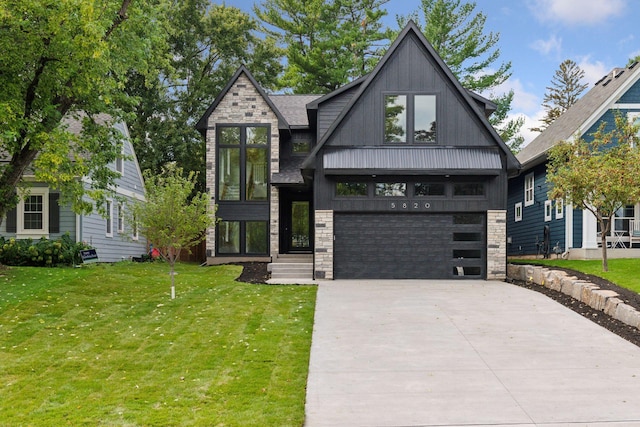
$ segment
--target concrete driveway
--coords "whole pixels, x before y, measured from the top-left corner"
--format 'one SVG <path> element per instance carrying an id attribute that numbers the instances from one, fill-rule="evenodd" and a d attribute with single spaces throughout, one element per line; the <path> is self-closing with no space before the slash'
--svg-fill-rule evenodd
<path id="1" fill-rule="evenodd" d="M 543 426 L 547 427 L 606 426 L 625 427 L 640 426 L 640 349 L 539 293 L 501 282 L 481 281 L 404 281 L 326 281 L 319 284 L 308 382 L 305 426 Z"/>

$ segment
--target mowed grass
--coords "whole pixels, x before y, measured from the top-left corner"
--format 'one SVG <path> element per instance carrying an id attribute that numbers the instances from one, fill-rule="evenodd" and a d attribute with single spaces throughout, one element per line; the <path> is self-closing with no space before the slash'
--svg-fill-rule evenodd
<path id="1" fill-rule="evenodd" d="M 304 419 L 304 404 L 316 288 L 309 286 L 276 286 L 244 284 L 233 281 L 242 272 L 239 266 L 200 267 L 192 265 L 178 265 L 176 280 L 177 299 L 169 299 L 170 282 L 166 263 L 140 264 L 123 263 L 114 265 L 93 265 L 81 268 L 9 268 L 0 270 L 0 426 L 301 426 Z"/>
<path id="2" fill-rule="evenodd" d="M 534 260 L 514 260 L 511 262 L 526 263 L 532 263 L 542 265 L 555 266 L 574 270 L 606 279 L 620 286 L 634 291 L 640 294 L 640 259 L 608 259 L 609 272 L 602 272 L 602 260 L 573 260 L 551 259 L 536 259 Z"/>

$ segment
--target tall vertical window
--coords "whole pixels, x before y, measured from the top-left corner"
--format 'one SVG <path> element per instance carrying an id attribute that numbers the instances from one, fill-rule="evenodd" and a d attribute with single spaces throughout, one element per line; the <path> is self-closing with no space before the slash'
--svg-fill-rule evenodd
<path id="1" fill-rule="evenodd" d="M 629 112 L 627 115 L 629 123 L 637 127 L 636 136 L 636 137 L 640 138 L 640 112 Z M 634 141 L 631 141 L 632 147 L 634 146 Z"/>
<path id="2" fill-rule="evenodd" d="M 394 143 L 394 142 L 415 143 L 431 143 L 436 142 L 436 95 L 385 95 L 384 138 L 385 142 Z"/>
<path id="3" fill-rule="evenodd" d="M 105 218 L 106 222 L 106 226 L 105 233 L 106 237 L 112 237 L 113 235 L 112 220 L 113 222 L 113 212 L 112 201 L 107 201 L 105 206 L 106 210 L 106 216 Z"/>
<path id="4" fill-rule="evenodd" d="M 218 152 L 217 181 L 218 201 L 268 201 L 268 158 L 269 126 L 249 126 L 243 125 L 241 126 L 219 126 L 217 135 L 219 148 Z"/>
<path id="5" fill-rule="evenodd" d="M 122 175 L 124 171 L 124 143 L 121 148 L 120 155 L 116 158 L 115 163 L 115 167 L 116 171 Z"/>
<path id="6" fill-rule="evenodd" d="M 533 172 L 525 176 L 524 185 L 525 206 L 531 206 L 534 202 L 534 186 L 535 182 Z"/>
<path id="7" fill-rule="evenodd" d="M 544 220 L 547 221 L 551 221 L 552 217 L 552 210 L 553 212 L 552 205 L 552 201 L 550 200 L 546 200 L 544 204 Z"/>
<path id="8" fill-rule="evenodd" d="M 563 199 L 556 199 L 555 202 L 555 215 L 556 219 L 562 219 L 564 214 L 564 203 Z"/>
<path id="9" fill-rule="evenodd" d="M 120 234 L 124 233 L 124 211 L 123 206 L 120 202 L 117 206 L 117 230 Z"/>

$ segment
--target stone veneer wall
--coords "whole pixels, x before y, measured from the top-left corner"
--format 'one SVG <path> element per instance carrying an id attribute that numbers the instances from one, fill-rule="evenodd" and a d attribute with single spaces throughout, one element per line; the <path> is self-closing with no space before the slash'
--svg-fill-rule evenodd
<path id="1" fill-rule="evenodd" d="M 507 272 L 506 269 L 507 259 L 506 250 L 507 252 L 506 235 L 506 210 L 489 210 L 487 213 L 487 280 L 505 280 Z"/>
<path id="2" fill-rule="evenodd" d="M 220 102 L 208 119 L 206 137 L 206 183 L 210 196 L 210 208 L 212 212 L 216 202 L 214 199 L 216 179 L 216 124 L 262 124 L 267 123 L 271 125 L 270 152 L 270 175 L 279 172 L 279 150 L 280 144 L 279 137 L 278 118 L 258 91 L 244 73 L 242 73 Z M 276 256 L 279 250 L 279 196 L 277 188 L 272 187 L 270 191 L 270 246 L 271 256 Z M 215 228 L 211 227 L 207 232 L 206 243 L 207 257 L 215 257 Z"/>
<path id="3" fill-rule="evenodd" d="M 333 268 L 334 218 L 332 210 L 315 210 L 315 235 L 314 240 L 315 244 L 314 259 L 314 279 L 333 279 Z"/>

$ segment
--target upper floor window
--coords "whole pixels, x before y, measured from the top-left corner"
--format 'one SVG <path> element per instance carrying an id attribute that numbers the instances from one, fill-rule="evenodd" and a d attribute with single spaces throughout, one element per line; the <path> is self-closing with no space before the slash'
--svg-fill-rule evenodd
<path id="1" fill-rule="evenodd" d="M 531 206 L 534 202 L 534 185 L 535 181 L 533 172 L 525 176 L 524 185 L 525 206 Z"/>
<path id="2" fill-rule="evenodd" d="M 398 94 L 396 95 L 385 95 L 385 104 L 384 141 L 392 143 L 431 143 L 436 142 L 436 95 L 406 95 Z"/>
<path id="3" fill-rule="evenodd" d="M 122 175 L 123 173 L 124 175 L 124 158 L 125 154 L 124 149 L 124 143 L 121 148 L 120 155 L 116 158 L 115 163 L 115 167 L 116 171 Z"/>
<path id="4" fill-rule="evenodd" d="M 637 127 L 636 137 L 640 138 L 640 112 L 629 112 L 627 115 L 630 124 Z M 632 142 L 632 147 L 633 145 L 633 140 Z"/>
<path id="5" fill-rule="evenodd" d="M 269 127 L 264 125 L 242 125 L 240 126 L 219 126 L 217 137 L 219 147 L 218 152 L 217 182 L 218 200 L 229 201 L 266 201 L 268 197 L 268 157 Z"/>

